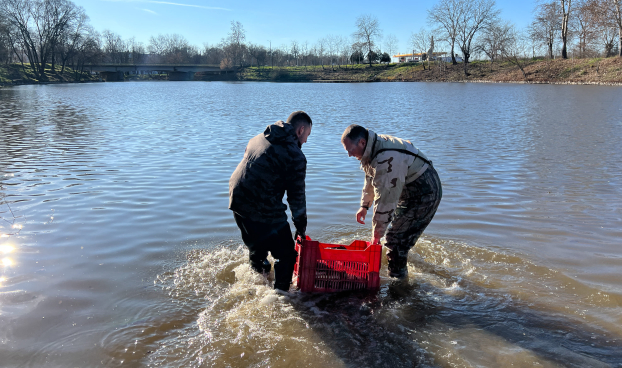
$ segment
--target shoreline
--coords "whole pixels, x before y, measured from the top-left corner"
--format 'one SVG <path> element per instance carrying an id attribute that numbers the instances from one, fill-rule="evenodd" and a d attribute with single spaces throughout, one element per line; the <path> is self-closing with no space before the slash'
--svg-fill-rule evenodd
<path id="1" fill-rule="evenodd" d="M 508 61 L 491 63 L 490 61 L 475 61 L 468 64 L 469 75 L 464 75 L 464 64 L 434 63 L 424 69 L 424 65 L 406 63 L 402 64 L 364 65 L 331 66 L 283 67 L 274 69 L 251 67 L 240 70 L 238 80 L 289 82 L 300 82 L 304 81 L 334 83 L 357 82 L 392 82 L 397 81 L 408 82 L 497 83 L 540 84 L 597 85 L 622 86 L 622 57 L 607 58 L 586 59 L 520 60 L 520 67 Z"/>
<path id="2" fill-rule="evenodd" d="M 241 81 L 303 83 L 361 83 L 384 82 L 434 82 L 457 83 L 503 83 L 526 84 L 577 85 L 622 86 L 622 58 L 616 56 L 610 58 L 538 60 L 529 60 L 521 61 L 522 72 L 518 66 L 507 61 L 491 63 L 487 61 L 474 61 L 468 65 L 469 75 L 465 75 L 462 64 L 453 65 L 449 63 L 439 64 L 432 63 L 431 68 L 423 69 L 423 64 L 392 64 L 356 65 L 264 67 L 241 67 L 237 72 L 228 74 L 210 74 L 196 73 L 192 81 Z M 8 66 L 0 66 L 0 88 L 24 85 L 39 85 L 48 84 L 104 82 L 97 76 L 83 74 L 80 81 L 75 81 L 76 73 L 67 67 L 62 76 L 56 71 L 45 72 L 49 81 L 36 81 L 20 64 L 12 64 Z M 127 75 L 124 81 L 168 81 L 161 75 L 142 75 L 138 77 L 134 75 Z"/>
<path id="3" fill-rule="evenodd" d="M 391 81 L 383 80 L 363 81 L 347 80 L 343 81 L 323 80 L 289 80 L 285 81 L 277 80 L 249 80 L 239 79 L 237 80 L 195 80 L 189 82 L 216 82 L 221 81 L 228 82 L 256 82 L 279 83 L 336 83 L 404 83 L 468 83 L 491 84 L 510 84 L 551 85 L 582 85 L 605 86 L 610 86 L 617 87 L 622 86 L 622 82 L 577 82 L 569 81 L 565 82 L 553 81 L 502 81 L 480 80 L 448 81 L 426 80 L 395 80 Z M 0 88 L 6 88 L 30 85 L 44 85 L 67 84 L 105 83 L 120 83 L 118 82 L 108 82 L 95 80 L 83 81 L 78 82 L 70 81 L 39 82 L 23 83 L 16 84 L 0 83 Z M 167 80 L 149 79 L 144 80 L 126 80 L 121 82 L 167 82 Z"/>

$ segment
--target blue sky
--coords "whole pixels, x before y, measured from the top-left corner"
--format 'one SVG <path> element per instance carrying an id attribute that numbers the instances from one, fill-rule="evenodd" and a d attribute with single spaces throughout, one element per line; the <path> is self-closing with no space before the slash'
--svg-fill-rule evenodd
<path id="1" fill-rule="evenodd" d="M 393 34 L 399 39 L 399 52 L 408 52 L 410 34 L 427 25 L 427 12 L 437 0 L 401 1 L 333 1 L 315 0 L 306 2 L 286 1 L 260 1 L 170 0 L 72 0 L 85 9 L 91 20 L 91 24 L 100 32 L 107 29 L 119 34 L 125 39 L 133 37 L 147 45 L 151 35 L 176 33 L 182 35 L 191 43 L 199 47 L 205 43 L 216 44 L 229 32 L 231 20 L 241 22 L 246 32 L 247 41 L 268 47 L 271 40 L 273 49 L 294 40 L 311 44 L 330 34 L 348 36 L 353 33 L 355 20 L 361 14 L 371 14 L 377 17 L 384 35 Z M 530 21 L 536 0 L 515 1 L 509 0 L 498 0 L 497 5 L 501 12 L 501 17 L 521 27 L 526 26 Z"/>

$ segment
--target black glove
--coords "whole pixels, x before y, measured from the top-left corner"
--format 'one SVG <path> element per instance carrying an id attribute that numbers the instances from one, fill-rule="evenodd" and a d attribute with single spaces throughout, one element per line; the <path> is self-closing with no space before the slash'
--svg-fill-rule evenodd
<path id="1" fill-rule="evenodd" d="M 305 232 L 301 233 L 297 230 L 296 229 L 295 236 L 295 241 L 297 242 L 303 242 L 301 241 L 305 240 Z M 299 240 L 300 238 L 300 241 Z"/>
<path id="2" fill-rule="evenodd" d="M 301 240 L 305 240 L 305 236 L 307 224 L 307 219 L 306 215 L 302 216 L 294 221 L 294 225 L 296 229 L 295 236 L 296 242 L 299 236 Z"/>

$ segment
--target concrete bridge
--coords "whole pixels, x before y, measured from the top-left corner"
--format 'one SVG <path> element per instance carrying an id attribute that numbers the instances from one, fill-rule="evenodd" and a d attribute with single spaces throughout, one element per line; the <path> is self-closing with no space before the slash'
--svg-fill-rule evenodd
<path id="1" fill-rule="evenodd" d="M 110 81 L 123 81 L 125 73 L 134 74 L 150 74 L 153 72 L 166 72 L 170 81 L 186 81 L 193 80 L 194 74 L 198 72 L 217 74 L 224 72 L 234 71 L 236 69 L 222 69 L 218 66 L 212 65 L 188 64 L 181 65 L 169 64 L 99 64 L 95 65 L 85 65 L 85 69 L 89 69 L 91 73 L 98 72 L 103 80 Z"/>

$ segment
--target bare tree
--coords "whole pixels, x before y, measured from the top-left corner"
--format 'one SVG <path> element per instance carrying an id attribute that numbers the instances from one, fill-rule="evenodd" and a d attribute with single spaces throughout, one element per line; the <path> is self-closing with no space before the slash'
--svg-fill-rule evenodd
<path id="1" fill-rule="evenodd" d="M 337 36 L 331 34 L 325 37 L 328 54 L 330 60 L 331 68 L 334 72 L 334 63 L 335 65 L 334 59 L 338 56 L 339 46 L 339 40 Z"/>
<path id="2" fill-rule="evenodd" d="M 385 42 L 385 49 L 391 57 L 397 52 L 399 42 L 397 37 L 393 34 L 390 34 L 386 37 Z"/>
<path id="3" fill-rule="evenodd" d="M 84 68 L 87 63 L 93 64 L 101 62 L 103 55 L 101 51 L 100 36 L 92 27 L 88 27 L 84 35 L 84 37 L 80 38 L 80 42 L 76 46 L 76 51 L 75 55 L 71 57 L 71 64 L 74 71 L 74 78 L 76 81 L 80 81 L 84 72 Z"/>
<path id="4" fill-rule="evenodd" d="M 216 46 L 211 46 L 207 43 L 204 43 L 203 46 L 202 57 L 202 61 L 207 64 L 218 65 L 224 57 L 222 49 Z"/>
<path id="5" fill-rule="evenodd" d="M 575 8 L 574 15 L 571 20 L 571 26 L 575 31 L 578 37 L 578 45 L 577 45 L 579 57 L 586 57 L 592 45 L 596 41 L 598 32 L 598 19 L 596 10 L 599 0 L 580 0 L 575 3 Z"/>
<path id="6" fill-rule="evenodd" d="M 357 18 L 355 23 L 356 29 L 354 35 L 360 43 L 364 45 L 365 51 L 367 52 L 370 68 L 372 64 L 372 57 L 369 57 L 371 55 L 376 44 L 376 40 L 381 36 L 381 31 L 379 27 L 378 19 L 374 16 L 370 15 L 362 15 Z"/>
<path id="7" fill-rule="evenodd" d="M 3 0 L 0 7 L 0 11 L 10 26 L 14 28 L 21 38 L 20 42 L 23 47 L 36 79 L 46 80 L 45 69 L 52 56 L 61 34 L 69 22 L 76 17 L 77 7 L 71 1 L 65 0 Z"/>
<path id="8" fill-rule="evenodd" d="M 351 45 L 351 54 L 350 59 L 353 64 L 356 62 L 357 64 L 361 64 L 362 60 L 364 60 L 363 49 L 363 45 L 359 42 L 353 42 Z"/>
<path id="9" fill-rule="evenodd" d="M 569 31 L 568 27 L 571 10 L 571 6 L 572 0 L 560 0 L 561 9 L 562 11 L 561 15 L 562 15 L 561 23 L 562 29 L 561 28 L 562 46 L 562 58 L 567 59 L 567 45 L 568 41 Z"/>
<path id="10" fill-rule="evenodd" d="M 503 57 L 511 63 L 517 66 L 521 71 L 525 80 L 527 80 L 527 76 L 525 70 L 525 66 L 528 59 L 529 47 L 529 35 L 517 30 L 515 26 L 509 24 L 505 24 L 508 26 L 508 30 L 506 34 L 506 41 L 501 45 L 500 52 Z"/>
<path id="11" fill-rule="evenodd" d="M 289 49 L 287 45 L 286 44 L 282 44 L 278 50 L 279 52 L 279 57 L 280 65 L 285 65 L 286 62 L 288 67 L 289 65 L 290 67 L 291 59 L 291 54 L 289 53 Z"/>
<path id="12" fill-rule="evenodd" d="M 443 30 L 445 38 L 449 44 L 451 49 L 450 52 L 452 60 L 452 64 L 456 66 L 457 62 L 455 56 L 454 49 L 458 33 L 458 28 L 459 22 L 462 17 L 462 13 L 465 9 L 464 4 L 465 0 L 440 0 L 432 9 L 428 11 L 428 19 L 431 23 L 436 24 Z"/>
<path id="13" fill-rule="evenodd" d="M 309 44 L 308 41 L 304 41 L 304 43 L 302 43 L 300 48 L 301 50 L 301 54 L 302 56 L 305 69 L 306 70 L 307 70 L 307 66 L 309 53 L 310 52 L 309 48 Z"/>
<path id="14" fill-rule="evenodd" d="M 490 70 L 493 71 L 493 65 L 496 59 L 502 55 L 502 50 L 507 49 L 507 44 L 514 41 L 515 32 L 513 26 L 508 23 L 499 24 L 495 23 L 486 28 L 478 42 L 481 43 L 476 47 L 487 55 L 491 61 Z"/>
<path id="15" fill-rule="evenodd" d="M 606 57 L 614 56 L 615 52 L 614 51 L 616 36 L 620 37 L 622 31 L 618 25 L 620 15 L 617 12 L 615 1 L 607 0 L 594 0 L 595 5 L 592 9 L 597 25 L 597 31 L 600 41 L 604 48 L 604 52 Z M 622 47 L 622 43 L 617 46 Z"/>
<path id="16" fill-rule="evenodd" d="M 553 46 L 559 35 L 561 28 L 561 20 L 559 16 L 561 10 L 557 1 L 552 1 L 539 4 L 536 9 L 536 16 L 530 27 L 530 31 L 534 39 L 546 45 L 548 50 L 549 58 L 553 59 Z"/>
<path id="17" fill-rule="evenodd" d="M 127 63 L 129 60 L 129 51 L 126 44 L 120 36 L 109 30 L 104 30 L 102 33 L 102 45 L 104 54 L 107 62 L 116 63 L 118 64 L 123 63 Z"/>
<path id="18" fill-rule="evenodd" d="M 61 33 L 57 47 L 62 64 L 61 69 L 61 75 L 64 71 L 67 60 L 77 52 L 77 48 L 84 43 L 86 37 L 93 32 L 88 23 L 89 19 L 83 8 L 77 8 L 75 16 L 66 26 Z"/>
<path id="19" fill-rule="evenodd" d="M 622 57 L 622 0 L 608 0 L 612 5 L 613 11 L 613 15 L 614 21 L 617 26 L 618 30 L 618 56 Z"/>
<path id="20" fill-rule="evenodd" d="M 242 25 L 239 21 L 231 21 L 231 25 L 230 32 L 227 39 L 227 49 L 232 61 L 234 65 L 238 65 L 242 67 L 244 53 L 245 51 L 245 42 L 246 38 L 245 31 Z"/>
<path id="21" fill-rule="evenodd" d="M 5 62 L 3 63 L 10 64 L 12 54 L 11 50 L 12 46 L 11 43 L 12 41 L 10 35 L 10 29 L 8 24 L 0 12 L 0 62 Z"/>
<path id="22" fill-rule="evenodd" d="M 250 56 L 256 60 L 257 67 L 259 68 L 261 65 L 265 65 L 265 62 L 267 58 L 268 53 L 265 47 L 261 45 L 249 44 L 248 49 Z M 252 58 L 251 60 L 251 67 L 252 65 Z"/>
<path id="23" fill-rule="evenodd" d="M 316 57 L 318 58 L 322 67 L 323 70 L 324 68 L 324 62 L 323 64 L 324 55 L 327 49 L 327 40 L 324 38 L 320 38 L 317 42 L 315 46 Z"/>
<path id="24" fill-rule="evenodd" d="M 193 56 L 199 52 L 192 46 L 189 43 L 185 37 L 181 35 L 177 34 L 169 34 L 164 36 L 165 43 L 164 58 L 165 63 L 172 63 L 174 64 L 191 62 Z"/>
<path id="25" fill-rule="evenodd" d="M 426 53 L 431 46 L 432 34 L 422 27 L 419 32 L 411 34 L 411 39 L 410 39 L 413 50 L 413 60 L 414 58 L 414 51 L 418 51 L 421 55 L 421 60 L 423 61 L 428 59 L 430 55 Z M 425 69 L 425 63 L 422 63 L 424 71 Z"/>
<path id="26" fill-rule="evenodd" d="M 146 60 L 146 49 L 142 42 L 138 41 L 133 37 L 127 41 L 127 45 L 130 52 L 131 58 L 131 62 L 134 64 L 143 64 Z"/>
<path id="27" fill-rule="evenodd" d="M 23 72 L 26 73 L 24 62 L 26 61 L 27 56 L 25 43 L 18 28 L 13 24 L 5 20 L 5 36 L 10 47 L 11 48 L 10 53 L 12 60 L 12 56 L 17 58 L 21 64 Z"/>
<path id="28" fill-rule="evenodd" d="M 298 60 L 300 53 L 300 47 L 298 41 L 292 40 L 290 44 L 290 52 L 295 61 L 296 65 L 297 67 L 298 65 Z"/>
<path id="29" fill-rule="evenodd" d="M 457 40 L 463 56 L 464 73 L 468 76 L 468 65 L 473 46 L 473 40 L 476 35 L 495 21 L 499 13 L 494 0 L 471 0 L 473 1 L 464 0 L 462 3 L 462 9 L 459 14 L 460 14 L 458 25 Z"/>
<path id="30" fill-rule="evenodd" d="M 341 63 L 345 64 L 346 70 L 350 54 L 351 46 L 350 48 L 350 43 L 347 37 L 341 36 L 340 38 L 339 36 L 338 46 L 338 50 L 340 58 L 340 65 Z"/>

